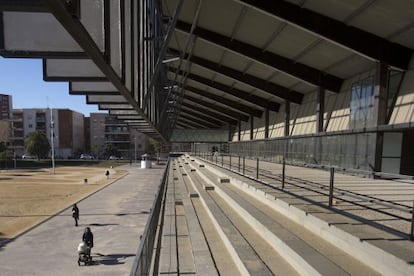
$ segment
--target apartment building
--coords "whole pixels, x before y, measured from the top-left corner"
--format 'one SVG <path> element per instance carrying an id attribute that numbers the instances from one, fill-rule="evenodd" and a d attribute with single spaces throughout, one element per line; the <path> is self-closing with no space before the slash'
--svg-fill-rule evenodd
<path id="1" fill-rule="evenodd" d="M 148 147 L 148 141 L 145 135 L 129 128 L 126 124 L 114 117 L 103 113 L 91 113 L 89 121 L 90 139 L 90 144 L 91 152 L 96 156 L 100 158 L 107 158 L 104 152 L 106 147 L 110 147 L 116 149 L 116 156 L 125 159 L 135 159 L 135 155 L 139 159 L 141 155 L 145 153 Z"/>
<path id="2" fill-rule="evenodd" d="M 0 120 L 6 120 L 10 119 L 11 115 L 12 107 L 12 95 L 0 94 Z"/>
<path id="3" fill-rule="evenodd" d="M 84 149 L 84 115 L 78 112 L 67 109 L 13 109 L 12 116 L 10 120 L 12 125 L 11 127 L 10 148 L 20 156 L 25 153 L 25 148 L 24 141 L 26 136 L 31 132 L 38 131 L 45 133 L 49 140 L 49 143 L 54 146 L 55 154 L 56 158 L 70 158 L 75 156 L 78 152 L 82 152 Z M 53 142 L 51 139 L 53 132 Z"/>

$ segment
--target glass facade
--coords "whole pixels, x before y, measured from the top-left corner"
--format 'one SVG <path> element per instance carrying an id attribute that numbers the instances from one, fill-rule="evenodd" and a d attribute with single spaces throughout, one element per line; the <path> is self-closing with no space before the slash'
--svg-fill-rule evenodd
<path id="1" fill-rule="evenodd" d="M 276 138 L 278 139 L 249 141 L 229 143 L 229 154 L 245 156 L 247 158 L 259 158 L 266 161 L 281 163 L 285 157 L 286 162 L 296 164 L 307 164 L 328 166 L 332 166 L 340 168 L 352 168 L 357 170 L 372 171 L 372 165 L 370 160 L 374 160 L 372 155 L 375 151 L 375 133 L 354 133 L 352 134 L 343 134 L 323 136 Z"/>
<path id="2" fill-rule="evenodd" d="M 373 104 L 374 84 L 374 77 L 370 77 L 363 80 L 353 83 L 351 90 L 350 115 L 350 128 L 352 129 L 363 128 L 369 126 L 369 122 L 373 119 L 373 111 L 374 102 Z"/>
<path id="3" fill-rule="evenodd" d="M 254 140 L 234 142 L 229 143 L 229 154 L 244 156 L 247 158 L 257 158 L 272 162 L 280 163 L 285 159 L 288 163 L 300 165 L 306 165 L 331 166 L 348 170 L 371 172 L 375 170 L 375 156 L 378 133 L 374 131 L 377 126 L 377 114 L 378 110 L 375 106 L 375 87 L 376 83 L 374 71 L 351 84 L 349 108 L 349 121 L 348 130 L 318 134 L 313 133 L 268 139 Z M 386 99 L 388 119 L 390 118 L 401 83 L 403 75 L 403 72 L 388 70 Z M 298 120 L 294 121 L 297 125 Z"/>

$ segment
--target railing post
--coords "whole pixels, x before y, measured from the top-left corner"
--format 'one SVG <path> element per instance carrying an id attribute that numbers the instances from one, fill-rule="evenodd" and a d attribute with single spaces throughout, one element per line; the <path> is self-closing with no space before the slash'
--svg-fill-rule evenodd
<path id="1" fill-rule="evenodd" d="M 240 163 L 241 159 L 240 154 L 238 157 L 238 172 L 240 173 L 241 166 L 240 168 L 241 165 L 241 161 Z"/>
<path id="2" fill-rule="evenodd" d="M 245 175 L 245 156 L 243 156 L 243 175 Z"/>
<path id="3" fill-rule="evenodd" d="M 221 157 L 221 164 L 223 168 L 224 166 L 224 154 L 222 154 Z"/>
<path id="4" fill-rule="evenodd" d="M 282 164 L 282 189 L 284 189 L 285 183 L 285 160 L 283 157 Z"/>
<path id="5" fill-rule="evenodd" d="M 410 239 L 413 240 L 414 240 L 414 201 L 413 199 L 413 204 L 412 215 L 411 224 L 411 228 Z"/>
<path id="6" fill-rule="evenodd" d="M 332 207 L 333 199 L 334 180 L 334 174 L 335 170 L 332 166 L 330 169 L 330 179 L 329 196 L 329 207 Z"/>
<path id="7" fill-rule="evenodd" d="M 231 165 L 232 161 L 231 154 L 229 156 L 229 170 L 231 170 L 231 167 L 232 163 Z"/>
<path id="8" fill-rule="evenodd" d="M 259 158 L 257 158 L 257 163 L 256 161 L 257 165 L 256 174 L 256 179 L 259 179 Z"/>

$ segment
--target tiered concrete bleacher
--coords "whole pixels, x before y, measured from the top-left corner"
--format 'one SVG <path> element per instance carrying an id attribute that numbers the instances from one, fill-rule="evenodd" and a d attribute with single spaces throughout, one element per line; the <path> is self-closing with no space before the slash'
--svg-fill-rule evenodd
<path id="1" fill-rule="evenodd" d="M 205 239 L 199 223 L 193 206 L 190 200 L 197 200 L 198 194 L 193 188 L 187 177 L 187 172 L 178 164 L 172 164 L 170 172 L 172 176 L 169 179 L 169 184 L 167 189 L 166 204 L 166 208 L 164 219 L 166 225 L 162 231 L 163 238 L 162 239 L 159 268 L 158 270 L 159 274 L 177 275 L 181 274 L 196 275 L 218 275 L 208 246 Z M 172 207 L 173 211 L 167 209 Z"/>
<path id="2" fill-rule="evenodd" d="M 178 254 L 177 264 L 183 258 L 182 262 L 187 264 L 187 273 L 205 275 L 219 274 L 248 275 L 296 275 L 413 275 L 413 264 L 366 240 L 360 239 L 359 234 L 345 229 L 355 227 L 366 238 L 371 235 L 374 239 L 378 237 L 369 226 L 363 227 L 360 222 L 320 206 L 310 204 L 303 199 L 258 183 L 253 180 L 222 169 L 195 158 L 184 157 L 177 160 L 174 182 L 175 196 L 182 200 L 183 205 L 176 209 L 176 215 L 181 215 L 177 220 L 177 238 L 181 241 L 176 246 L 193 256 L 192 260 L 186 256 Z M 209 264 L 197 264 L 197 253 L 199 249 L 200 260 L 207 257 Z M 222 256 L 227 256 L 228 265 L 224 265 Z M 198 249 L 199 243 L 205 244 Z"/>

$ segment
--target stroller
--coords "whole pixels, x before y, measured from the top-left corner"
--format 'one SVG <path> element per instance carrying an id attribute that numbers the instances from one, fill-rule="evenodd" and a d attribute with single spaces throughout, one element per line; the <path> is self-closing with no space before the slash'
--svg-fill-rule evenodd
<path id="1" fill-rule="evenodd" d="M 84 265 L 90 265 L 92 262 L 91 251 L 91 247 L 87 246 L 86 243 L 82 242 L 81 242 L 78 247 L 78 265 L 80 266 L 83 261 Z"/>

